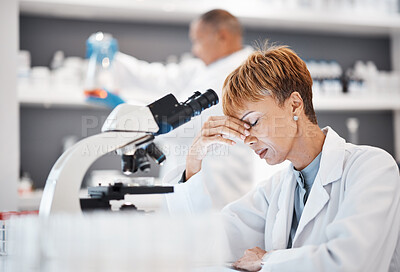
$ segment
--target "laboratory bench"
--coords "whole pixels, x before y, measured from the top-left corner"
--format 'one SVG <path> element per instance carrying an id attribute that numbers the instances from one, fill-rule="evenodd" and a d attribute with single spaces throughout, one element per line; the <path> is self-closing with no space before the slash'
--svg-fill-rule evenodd
<path id="1" fill-rule="evenodd" d="M 226 266 L 202 266 L 200 267 L 194 268 L 186 272 L 230 272 L 239 271 L 234 269 L 229 268 Z M 8 257 L 6 256 L 0 256 L 0 271 L 8 272 L 7 267 Z M 45 272 L 46 270 L 39 269 L 37 270 L 29 270 L 32 272 Z M 53 270 L 48 270 L 48 272 L 50 272 Z"/>
<path id="2" fill-rule="evenodd" d="M 125 202 L 133 203 L 139 210 L 149 212 L 160 210 L 163 202 L 163 196 L 159 194 L 148 194 L 144 195 L 126 195 L 123 201 L 112 200 L 111 203 L 116 209 Z M 29 193 L 18 196 L 18 211 L 28 211 L 39 210 L 40 203 L 43 192 L 43 190 L 39 189 Z M 85 197 L 86 198 L 88 197 L 88 193 L 87 189 L 83 189 L 78 193 L 81 198 Z"/>
<path id="3" fill-rule="evenodd" d="M 128 216 L 127 212 L 116 214 L 100 212 L 89 214 L 85 216 L 68 214 L 60 214 L 54 215 L 46 220 L 37 216 L 23 216 L 11 218 L 7 228 L 8 246 L 6 255 L 0 255 L 0 271 L 133 271 L 189 271 L 197 272 L 204 271 L 234 271 L 223 264 L 223 255 L 222 222 L 217 215 L 205 214 L 188 217 L 184 216 L 171 216 L 164 214 L 137 214 Z"/>

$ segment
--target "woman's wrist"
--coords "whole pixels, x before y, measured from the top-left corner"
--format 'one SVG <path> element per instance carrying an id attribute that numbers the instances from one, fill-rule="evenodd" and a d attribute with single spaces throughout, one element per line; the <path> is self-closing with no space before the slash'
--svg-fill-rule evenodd
<path id="1" fill-rule="evenodd" d="M 186 177 L 186 181 L 201 170 L 201 166 L 202 160 L 196 160 L 195 158 L 191 158 L 191 156 L 189 156 L 187 157 L 185 173 Z"/>

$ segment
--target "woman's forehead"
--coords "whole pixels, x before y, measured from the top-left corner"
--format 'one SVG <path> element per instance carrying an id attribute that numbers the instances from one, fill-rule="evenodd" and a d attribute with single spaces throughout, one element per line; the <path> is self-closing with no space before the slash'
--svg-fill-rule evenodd
<path id="1" fill-rule="evenodd" d="M 234 114 L 236 118 L 240 119 L 244 119 L 254 114 L 255 113 L 264 113 L 270 109 L 273 108 L 278 107 L 277 103 L 276 102 L 272 97 L 268 96 L 263 99 L 264 100 L 253 102 L 255 101 L 245 101 L 241 103 L 241 107 L 238 107 Z"/>
<path id="2" fill-rule="evenodd" d="M 259 112 L 263 107 L 261 106 L 266 102 L 262 101 L 254 102 L 248 101 L 246 101 L 242 103 L 241 107 L 237 109 L 235 116 L 236 118 L 244 120 L 244 119 L 250 115 L 255 112 Z"/>

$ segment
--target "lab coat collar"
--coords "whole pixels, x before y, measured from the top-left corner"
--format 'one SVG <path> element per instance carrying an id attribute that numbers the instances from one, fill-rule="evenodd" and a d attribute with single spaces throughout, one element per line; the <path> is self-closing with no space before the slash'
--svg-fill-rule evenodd
<path id="1" fill-rule="evenodd" d="M 317 176 L 319 175 L 322 186 L 325 186 L 341 178 L 342 174 L 342 167 L 344 162 L 345 152 L 345 140 L 338 135 L 331 127 L 328 126 L 322 129 L 322 131 L 326 136 L 323 146 L 321 154 L 320 164 Z M 290 168 L 294 169 L 293 164 Z"/>
<path id="2" fill-rule="evenodd" d="M 318 172 L 320 175 L 322 187 L 337 180 L 341 178 L 342 174 L 342 167 L 344 162 L 345 150 L 345 140 L 338 135 L 331 127 L 328 126 L 322 129 L 322 131 L 326 136 L 322 149 L 319 169 Z M 294 167 L 292 164 L 292 170 Z"/>
<path id="3" fill-rule="evenodd" d="M 300 220 L 293 242 L 293 247 L 295 247 L 299 236 L 303 231 L 306 225 L 317 216 L 324 207 L 330 198 L 324 187 L 325 186 L 337 180 L 341 177 L 345 151 L 344 148 L 345 141 L 330 127 L 326 127 L 322 130 L 326 136 L 323 147 L 321 156 L 320 167 L 311 190 L 307 203 Z M 293 214 L 294 204 L 294 192 L 296 184 L 296 177 L 292 168 L 292 164 L 284 178 L 278 202 L 278 211 L 275 218 L 274 226 L 272 232 L 272 247 L 275 249 L 286 249 L 288 240 L 290 232 Z"/>
<path id="4" fill-rule="evenodd" d="M 283 249 L 287 248 L 288 238 L 290 234 L 291 227 L 294 207 L 294 193 L 296 185 L 296 178 L 293 171 L 287 171 L 286 175 L 283 178 L 282 188 L 281 189 L 278 200 L 278 211 L 275 217 L 274 226 L 272 230 L 272 249 Z"/>
<path id="5" fill-rule="evenodd" d="M 299 223 L 293 242 L 293 247 L 295 247 L 299 236 L 300 236 L 307 224 L 315 218 L 329 201 L 330 197 L 325 188 L 325 186 L 341 178 L 345 152 L 345 142 L 331 127 L 327 127 L 322 130 L 326 136 L 322 151 L 320 167 L 311 190 L 310 194 Z"/>
<path id="6" fill-rule="evenodd" d="M 321 178 L 320 174 L 317 174 L 316 179 L 311 190 L 309 197 L 305 206 L 301 217 L 299 223 L 292 245 L 293 247 L 297 247 L 297 242 L 298 238 L 301 234 L 308 223 L 315 219 L 316 217 L 324 207 L 329 200 L 330 196 L 322 185 Z"/>
<path id="7" fill-rule="evenodd" d="M 319 172 L 322 186 L 326 186 L 326 185 L 335 181 L 341 178 L 342 174 L 342 167 L 344 162 L 345 152 L 345 140 L 338 135 L 333 129 L 328 126 L 322 129 L 322 130 L 326 136 L 323 147 L 321 160 Z"/>

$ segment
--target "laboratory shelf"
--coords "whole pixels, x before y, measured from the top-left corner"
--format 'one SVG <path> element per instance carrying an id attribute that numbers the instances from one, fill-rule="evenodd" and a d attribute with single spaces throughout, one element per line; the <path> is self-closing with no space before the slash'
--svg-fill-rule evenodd
<path id="1" fill-rule="evenodd" d="M 398 94 L 366 95 L 362 96 L 348 95 L 326 96 L 316 96 L 313 100 L 314 106 L 317 111 L 364 111 L 387 110 L 400 110 L 400 93 Z M 19 88 L 18 95 L 20 106 L 33 106 L 49 108 L 49 107 L 86 108 L 100 108 L 100 106 L 90 104 L 85 101 L 85 97 L 83 93 L 83 88 L 75 87 L 76 88 L 55 89 L 42 91 L 38 91 L 34 89 L 23 88 Z M 122 95 L 129 103 L 139 105 L 145 105 L 145 103 L 133 96 Z"/>
<path id="2" fill-rule="evenodd" d="M 320 111 L 368 111 L 389 110 L 393 110 L 395 111 L 400 110 L 400 94 L 394 94 L 390 95 L 386 94 L 379 95 L 365 95 L 363 96 L 349 95 L 343 94 L 345 95 L 331 96 L 318 96 L 314 97 L 313 102 L 315 110 Z"/>
<path id="3" fill-rule="evenodd" d="M 38 210 L 40 205 L 41 197 L 42 199 L 43 190 L 37 190 L 23 195 L 19 195 L 18 200 L 18 210 L 21 211 L 34 210 Z"/>
<path id="4" fill-rule="evenodd" d="M 24 106 L 48 108 L 88 108 L 97 109 L 106 108 L 105 106 L 97 104 L 88 103 L 84 94 L 84 88 L 77 86 L 49 86 L 45 87 L 41 86 L 23 85 L 18 86 L 18 99 L 20 106 Z M 133 94 L 121 95 L 128 103 L 140 106 L 147 105 L 145 99 L 132 93 Z"/>
<path id="5" fill-rule="evenodd" d="M 314 97 L 313 102 L 316 111 L 380 111 L 384 110 L 393 111 L 393 123 L 395 143 L 395 154 L 396 160 L 400 162 L 400 93 L 395 93 L 391 94 L 385 93 L 380 94 L 358 96 L 354 95 L 318 96 Z M 69 109 L 80 108 L 100 108 L 102 107 L 86 103 L 83 93 L 83 88 L 70 88 L 62 90 L 53 89 L 49 91 L 44 90 L 40 91 L 28 88 L 19 88 L 18 93 L 19 102 L 21 107 L 27 107 L 25 106 L 44 108 L 65 108 Z M 138 102 L 138 97 L 130 97 L 124 96 L 128 103 L 136 105 L 145 105 L 148 103 Z"/>
<path id="6" fill-rule="evenodd" d="M 57 107 L 60 108 L 97 108 L 100 106 L 90 104 L 85 101 L 85 97 L 83 91 L 79 88 L 70 88 L 68 91 L 64 90 L 40 91 L 33 89 L 19 88 L 18 93 L 18 99 L 21 106 L 29 106 L 49 108 Z"/>
<path id="7" fill-rule="evenodd" d="M 287 6 L 272 6 L 270 2 L 258 0 L 243 1 L 235 0 L 206 1 L 184 0 L 167 1 L 159 0 L 115 0 L 111 1 L 105 0 L 90 1 L 72 0 L 20 0 L 20 13 L 25 14 L 66 18 L 100 20 L 154 22 L 186 25 L 194 18 L 206 11 L 215 8 L 224 8 L 237 16 L 245 26 L 256 28 L 285 30 L 299 30 L 311 32 L 324 33 L 354 34 L 370 36 L 389 36 L 400 31 L 400 14 L 394 13 L 389 15 L 376 13 L 362 14 L 340 10 L 314 9 L 303 9 Z"/>

